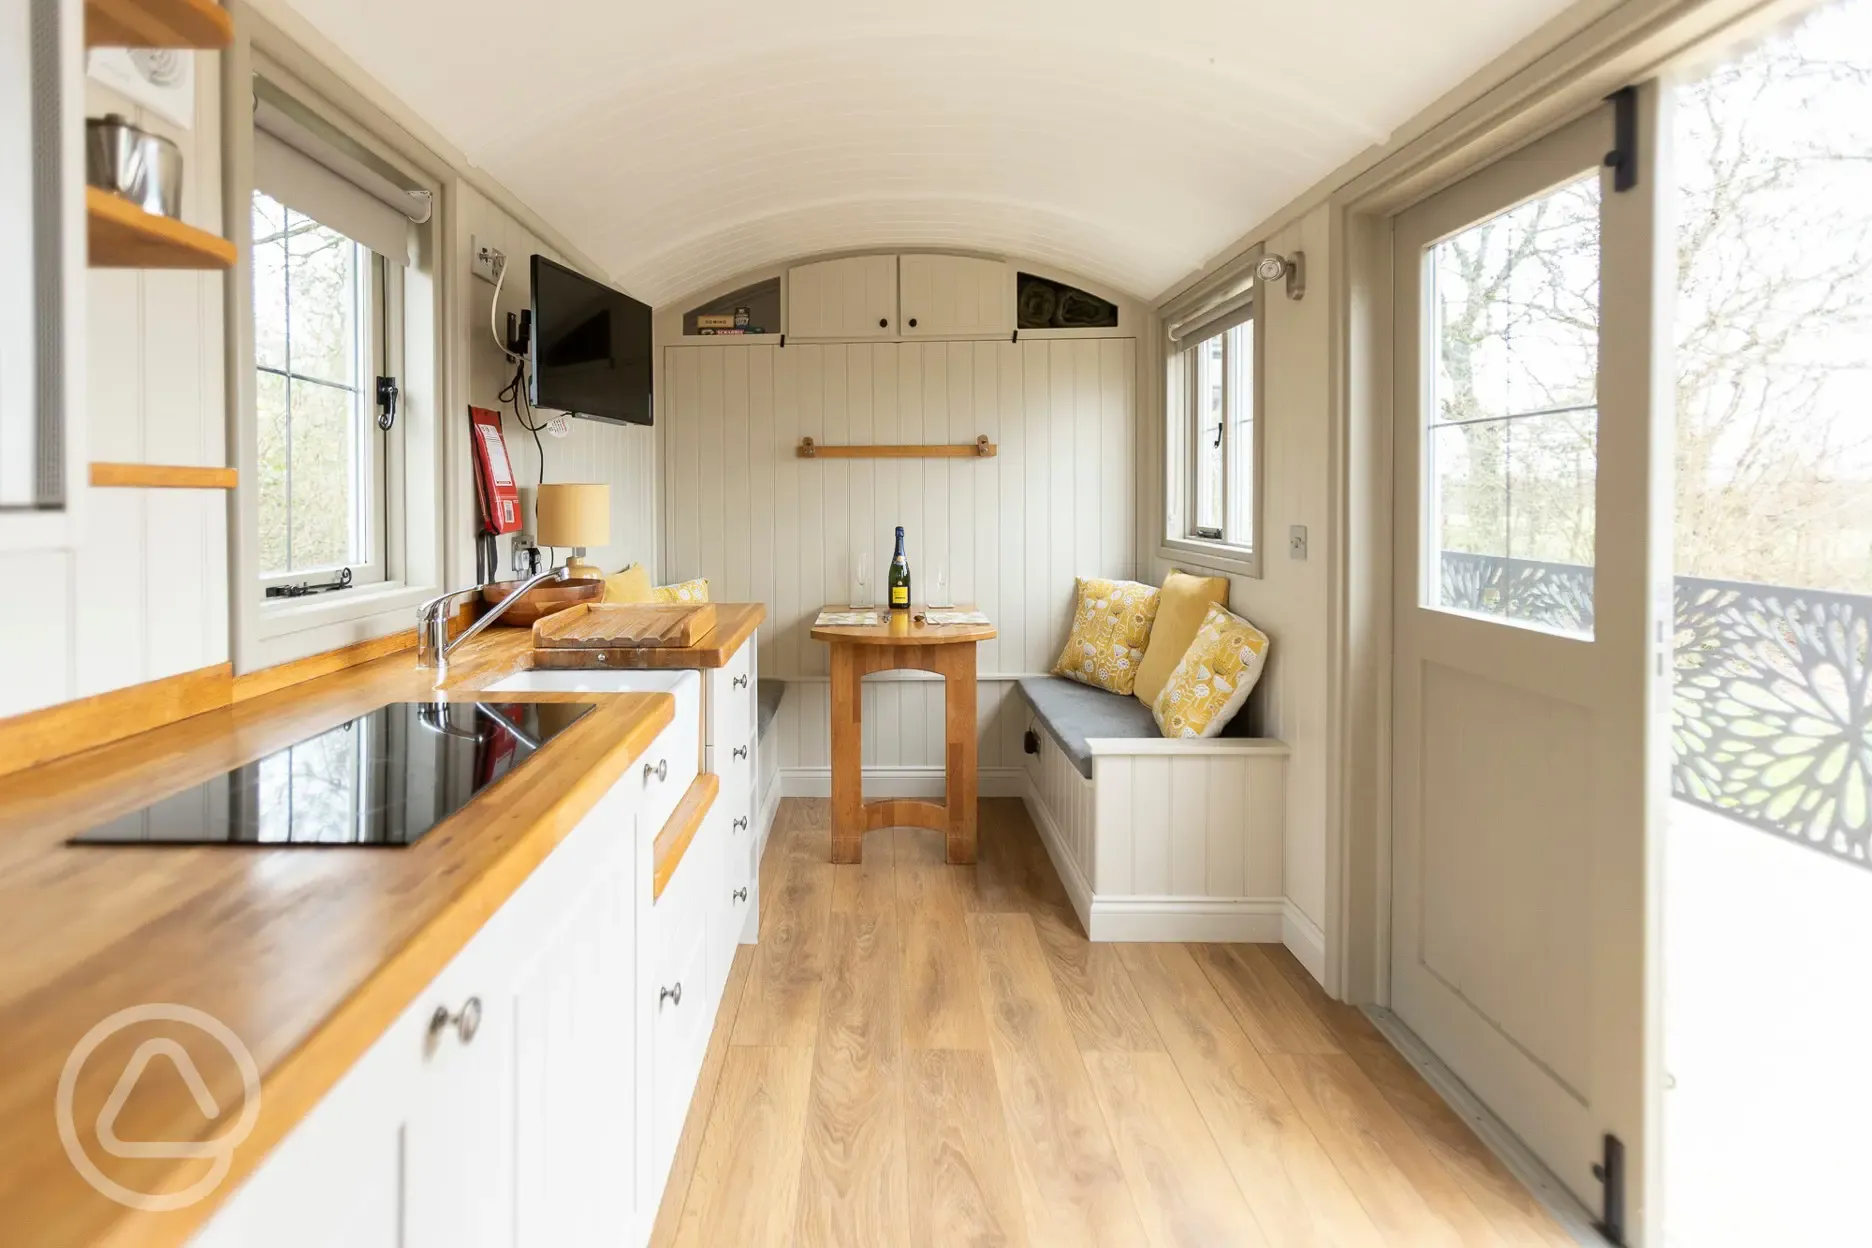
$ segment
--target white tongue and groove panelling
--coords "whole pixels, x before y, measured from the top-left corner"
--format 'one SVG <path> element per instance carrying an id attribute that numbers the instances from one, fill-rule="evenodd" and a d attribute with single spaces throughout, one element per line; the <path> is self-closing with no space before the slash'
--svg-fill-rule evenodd
<path id="1" fill-rule="evenodd" d="M 1569 0 L 1320 0 L 1306 5 L 1265 0 L 1078 0 L 1070 5 L 961 0 L 927 6 L 824 0 L 765 5 L 698 0 L 680 4 L 564 3 L 516 7 L 503 0 L 286 0 L 377 79 L 640 298 L 656 304 L 774 261 L 827 251 L 917 243 L 1028 256 L 1151 299 L 1275 210 L 1568 7 Z"/>
<path id="2" fill-rule="evenodd" d="M 1011 678 L 1051 670 L 1070 623 L 1075 576 L 1131 577 L 1140 565 L 1134 467 L 1139 458 L 1134 339 L 668 346 L 659 385 L 663 433 L 664 575 L 668 580 L 707 576 L 716 600 L 762 600 L 770 609 L 761 634 L 761 671 L 791 683 L 776 726 L 782 766 L 795 772 L 828 766 L 828 689 L 826 648 L 808 635 L 820 606 L 850 600 L 855 559 L 868 553 L 873 596 L 881 601 L 895 525 L 905 526 L 916 601 L 924 600 L 939 567 L 949 574 L 952 598 L 986 610 L 1000 634 L 978 654 L 983 771 L 1019 768 L 1021 755 Z M 933 679 L 874 678 L 864 688 L 864 747 L 868 769 L 938 769 L 943 762 L 942 683 Z M 796 453 L 802 436 L 823 444 L 970 443 L 984 433 L 1000 448 L 991 459 L 801 459 Z"/>

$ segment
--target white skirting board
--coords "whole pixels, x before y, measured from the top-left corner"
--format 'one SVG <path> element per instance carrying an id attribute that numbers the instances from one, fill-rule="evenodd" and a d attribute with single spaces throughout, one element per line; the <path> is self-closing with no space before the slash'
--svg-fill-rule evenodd
<path id="1" fill-rule="evenodd" d="M 1326 958 L 1324 931 L 1289 899 L 1284 902 L 1280 940 L 1315 980 L 1324 985 Z"/>
<path id="2" fill-rule="evenodd" d="M 864 767 L 863 772 L 865 798 L 931 797 L 940 798 L 944 792 L 944 770 L 940 767 Z M 824 766 L 782 767 L 780 787 L 786 797 L 829 797 L 831 793 L 830 768 Z M 981 768 L 978 772 L 978 792 L 981 797 L 1017 797 L 1026 795 L 1025 775 L 1019 768 Z"/>

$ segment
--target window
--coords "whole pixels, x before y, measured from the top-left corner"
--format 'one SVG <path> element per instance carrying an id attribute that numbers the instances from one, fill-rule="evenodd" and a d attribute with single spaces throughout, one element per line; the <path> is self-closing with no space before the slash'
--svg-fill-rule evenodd
<path id="1" fill-rule="evenodd" d="M 1170 554 L 1205 558 L 1226 570 L 1257 574 L 1257 463 L 1258 353 L 1251 304 L 1183 336 L 1168 362 L 1169 473 L 1166 542 Z"/>
<path id="2" fill-rule="evenodd" d="M 388 267 L 384 259 L 345 235 L 256 190 L 252 203 L 260 576 L 269 585 L 350 568 L 354 584 L 384 580 L 386 435 L 376 427 L 375 379 L 384 369 Z"/>
<path id="3" fill-rule="evenodd" d="M 1425 430 L 1425 604 L 1583 636 L 1592 636 L 1597 448 L 1597 377 L 1599 325 L 1599 179 L 1595 172 L 1450 236 L 1428 249 L 1425 318 L 1432 361 Z"/>

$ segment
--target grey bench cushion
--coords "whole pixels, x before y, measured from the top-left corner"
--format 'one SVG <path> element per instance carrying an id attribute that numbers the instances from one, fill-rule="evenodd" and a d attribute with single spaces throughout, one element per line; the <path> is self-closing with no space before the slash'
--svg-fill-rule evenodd
<path id="1" fill-rule="evenodd" d="M 1092 756 L 1086 741 L 1091 738 L 1157 738 L 1161 735 L 1150 709 L 1135 697 L 1120 695 L 1058 677 L 1026 677 L 1017 684 L 1039 720 L 1081 774 L 1089 780 L 1092 776 Z"/>
<path id="2" fill-rule="evenodd" d="M 785 682 L 775 679 L 759 679 L 757 683 L 757 737 L 764 736 L 776 715 L 786 690 Z"/>

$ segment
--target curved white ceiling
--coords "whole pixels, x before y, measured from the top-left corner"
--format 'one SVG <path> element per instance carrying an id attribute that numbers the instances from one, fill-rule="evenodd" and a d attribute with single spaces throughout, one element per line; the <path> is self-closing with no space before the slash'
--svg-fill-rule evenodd
<path id="1" fill-rule="evenodd" d="M 326 36 L 640 298 L 658 304 L 765 264 L 825 250 L 904 244 L 960 246 L 1045 260 L 1148 300 L 1197 267 L 1260 220 L 1566 7 L 1567 0 L 1286 0 L 1074 0 L 944 0 L 913 6 L 882 0 L 612 2 L 557 0 L 289 0 Z"/>

